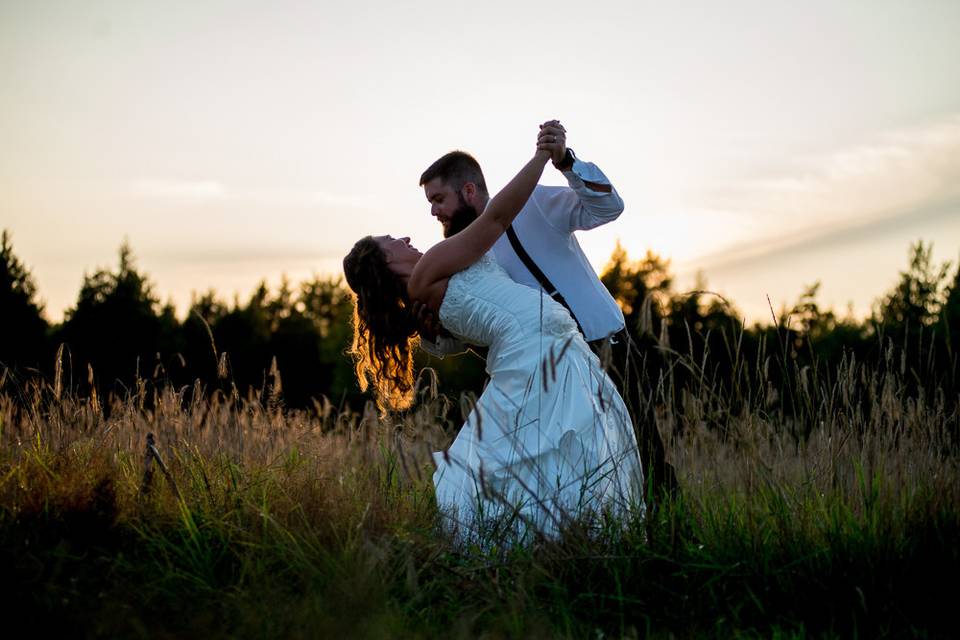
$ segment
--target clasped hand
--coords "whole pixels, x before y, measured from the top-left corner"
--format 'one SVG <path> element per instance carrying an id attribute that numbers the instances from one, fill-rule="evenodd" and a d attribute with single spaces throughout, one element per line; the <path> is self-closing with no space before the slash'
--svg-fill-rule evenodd
<path id="1" fill-rule="evenodd" d="M 561 162 L 564 158 L 566 154 L 566 130 L 558 120 L 550 120 L 540 125 L 540 129 L 537 141 L 537 149 L 549 151 L 551 155 L 551 160 L 555 165 Z"/>

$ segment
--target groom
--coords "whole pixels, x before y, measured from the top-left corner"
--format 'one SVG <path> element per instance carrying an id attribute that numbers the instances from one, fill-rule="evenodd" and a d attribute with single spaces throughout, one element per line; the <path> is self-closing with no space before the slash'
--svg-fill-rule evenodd
<path id="1" fill-rule="evenodd" d="M 537 143 L 551 150 L 553 166 L 564 175 L 570 187 L 537 186 L 511 227 L 489 251 L 514 281 L 542 290 L 568 309 L 584 337 L 596 352 L 614 356 L 609 372 L 633 412 L 642 405 L 637 389 L 623 388 L 637 386 L 637 376 L 625 374 L 637 366 L 630 363 L 629 341 L 622 312 L 589 263 L 573 232 L 580 230 L 589 230 L 617 219 L 623 210 L 623 202 L 609 180 L 595 164 L 581 161 L 566 144 L 566 131 L 559 121 L 553 120 L 541 125 Z M 489 195 L 480 165 L 473 157 L 463 151 L 453 151 L 441 157 L 422 173 L 420 183 L 431 206 L 431 213 L 443 226 L 444 237 L 450 237 L 467 227 L 486 207 Z M 637 420 L 640 455 L 656 491 L 675 487 L 674 471 L 665 463 L 663 446 L 649 410 L 645 419 Z M 464 351 L 465 347 L 453 338 L 443 336 L 433 317 L 419 306 L 422 328 L 421 345 L 426 352 L 438 357 Z M 623 385 L 625 379 L 633 380 L 633 384 Z"/>

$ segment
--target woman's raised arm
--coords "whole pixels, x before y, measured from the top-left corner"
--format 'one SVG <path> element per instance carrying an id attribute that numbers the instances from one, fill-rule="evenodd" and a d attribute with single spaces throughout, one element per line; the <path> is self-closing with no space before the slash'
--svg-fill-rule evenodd
<path id="1" fill-rule="evenodd" d="M 408 282 L 408 291 L 413 299 L 422 299 L 431 286 L 474 263 L 489 250 L 510 225 L 531 195 L 541 176 L 546 162 L 552 157 L 549 149 L 539 148 L 535 154 L 508 184 L 489 201 L 482 214 L 464 230 L 432 247 L 417 263 Z"/>

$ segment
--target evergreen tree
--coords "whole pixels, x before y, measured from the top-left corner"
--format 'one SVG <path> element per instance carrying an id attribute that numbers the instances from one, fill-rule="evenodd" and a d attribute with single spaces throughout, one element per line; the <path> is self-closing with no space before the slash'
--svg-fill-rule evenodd
<path id="1" fill-rule="evenodd" d="M 669 271 L 670 261 L 649 250 L 641 260 L 630 261 L 625 250 L 618 242 L 608 263 L 601 275 L 601 281 L 621 307 L 625 317 L 626 328 L 640 337 L 645 335 L 658 336 L 661 321 L 669 308 L 672 283 L 672 277 Z"/>
<path id="2" fill-rule="evenodd" d="M 241 306 L 236 300 L 231 310 L 221 317 L 213 327 L 213 332 L 222 363 L 227 366 L 222 367 L 220 373 L 236 386 L 244 396 L 252 390 L 260 390 L 264 388 L 273 355 L 270 348 L 272 316 L 276 311 L 276 307 L 271 308 L 270 294 L 265 281 L 261 281 L 246 304 Z"/>
<path id="3" fill-rule="evenodd" d="M 9 232 L 4 230 L 0 239 L 0 311 L 0 371 L 3 367 L 21 371 L 49 364 L 50 351 L 47 339 L 47 323 L 43 316 L 43 307 L 36 299 L 36 288 L 31 274 L 14 253 Z"/>
<path id="4" fill-rule="evenodd" d="M 944 346 L 953 367 L 955 367 L 960 359 L 960 260 L 952 281 L 946 290 L 943 304 L 941 308 L 941 323 Z"/>
<path id="5" fill-rule="evenodd" d="M 899 360 L 901 371 L 911 370 L 918 374 L 934 374 L 945 366 L 943 354 L 939 353 L 943 338 L 937 331 L 941 310 L 945 302 L 945 284 L 949 274 L 950 264 L 934 265 L 932 257 L 933 244 L 927 245 L 921 240 L 910 247 L 908 268 L 900 273 L 900 279 L 896 286 L 879 301 L 872 318 L 884 343 L 884 349 L 888 345 L 894 346 L 900 354 Z"/>
<path id="6" fill-rule="evenodd" d="M 894 289 L 883 297 L 875 315 L 883 325 L 889 329 L 918 330 L 936 323 L 943 300 L 942 292 L 944 283 L 948 275 L 950 265 L 946 262 L 939 267 L 933 264 L 932 255 L 933 243 L 928 246 L 921 240 L 910 248 L 908 270 L 900 272 L 900 280 Z"/>
<path id="7" fill-rule="evenodd" d="M 182 354 L 186 370 L 178 382 L 182 384 L 193 384 L 197 379 L 210 390 L 220 386 L 218 373 L 221 355 L 219 346 L 215 340 L 213 331 L 222 318 L 228 313 L 227 305 L 216 297 L 215 292 L 211 290 L 201 295 L 193 294 L 191 305 L 181 326 Z"/>
<path id="8" fill-rule="evenodd" d="M 58 337 L 70 350 L 76 379 L 87 379 L 86 368 L 90 364 L 99 383 L 106 388 L 130 389 L 137 379 L 150 379 L 163 373 L 161 354 L 173 355 L 178 345 L 170 343 L 178 328 L 170 306 L 162 310 L 146 276 L 137 270 L 131 248 L 125 241 L 119 249 L 119 264 L 116 272 L 102 268 L 84 279 L 76 306 L 68 311 Z"/>
<path id="9" fill-rule="evenodd" d="M 316 278 L 301 284 L 297 305 L 298 310 L 309 320 L 318 334 L 320 345 L 320 391 L 337 403 L 343 397 L 359 397 L 359 389 L 356 383 L 351 360 L 345 354 L 352 340 L 353 299 L 342 278 L 337 276 L 330 278 Z"/>

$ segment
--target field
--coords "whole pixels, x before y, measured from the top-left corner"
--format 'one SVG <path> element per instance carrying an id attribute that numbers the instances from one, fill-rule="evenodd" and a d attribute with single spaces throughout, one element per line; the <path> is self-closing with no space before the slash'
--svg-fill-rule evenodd
<path id="1" fill-rule="evenodd" d="M 279 398 L 141 384 L 121 397 L 79 396 L 59 375 L 49 382 L 25 381 L 6 373 L 0 386 L 0 554 L 6 628 L 92 637 L 730 637 L 946 637 L 954 634 L 960 562 L 960 455 L 956 389 L 921 384 L 889 357 L 882 367 L 847 361 L 830 371 L 795 371 L 775 384 L 776 361 L 738 362 L 726 384 L 709 375 L 709 363 L 675 362 L 689 372 L 681 389 L 669 374 L 649 386 L 656 419 L 681 483 L 677 495 L 660 499 L 644 520 L 611 524 L 599 532 L 572 524 L 561 539 L 512 548 L 470 549 L 439 532 L 428 452 L 449 442 L 459 424 L 461 400 L 438 396 L 426 375 L 416 409 L 401 417 L 382 418 L 371 408 L 357 412 L 322 401 L 309 410 L 285 410 Z M 153 434 L 159 459 L 145 455 L 148 434 Z"/>

